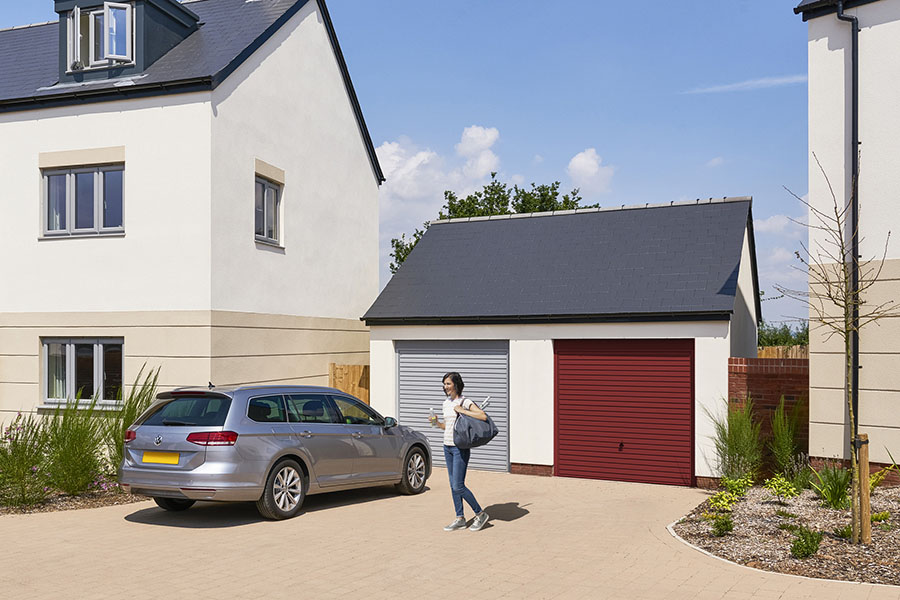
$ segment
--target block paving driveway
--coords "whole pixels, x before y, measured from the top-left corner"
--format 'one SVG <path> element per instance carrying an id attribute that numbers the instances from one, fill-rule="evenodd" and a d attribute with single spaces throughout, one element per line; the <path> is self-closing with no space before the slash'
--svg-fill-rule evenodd
<path id="1" fill-rule="evenodd" d="M 766 573 L 732 565 L 700 553 L 670 536 L 665 527 L 703 500 L 705 492 L 695 489 L 471 471 L 468 483 L 493 518 L 482 532 L 441 531 L 453 516 L 445 470 L 436 469 L 424 494 L 412 497 L 396 496 L 389 487 L 308 497 L 303 515 L 285 522 L 262 522 L 252 504 L 199 503 L 184 513 L 165 513 L 150 502 L 66 512 L 0 516 L 0 598 L 20 600 L 43 598 L 200 598 L 446 598 L 451 599 L 544 598 L 857 599 L 900 599 L 900 588 L 805 579 Z"/>

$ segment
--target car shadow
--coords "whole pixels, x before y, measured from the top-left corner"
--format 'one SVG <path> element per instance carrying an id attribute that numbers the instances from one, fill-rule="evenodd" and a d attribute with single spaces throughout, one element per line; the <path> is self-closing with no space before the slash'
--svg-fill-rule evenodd
<path id="1" fill-rule="evenodd" d="M 252 502 L 209 502 L 199 501 L 186 511 L 170 512 L 155 506 L 138 510 L 124 517 L 126 521 L 139 524 L 183 528 L 224 528 L 242 526 L 264 521 Z M 302 518 L 303 514 L 380 500 L 398 496 L 393 487 L 386 486 L 334 492 L 312 495 L 305 498 L 302 509 L 296 518 Z M 424 491 L 431 489 L 426 486 Z"/>

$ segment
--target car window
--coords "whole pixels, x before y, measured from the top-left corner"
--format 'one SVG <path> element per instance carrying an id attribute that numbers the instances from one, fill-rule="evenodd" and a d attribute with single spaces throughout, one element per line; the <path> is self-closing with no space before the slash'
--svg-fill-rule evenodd
<path id="1" fill-rule="evenodd" d="M 270 396 L 263 396 L 250 399 L 247 414 L 250 419 L 257 422 L 271 423 L 274 422 L 286 422 L 283 398 L 281 395 L 272 395 Z"/>
<path id="2" fill-rule="evenodd" d="M 169 402 L 160 405 L 142 421 L 140 425 L 153 426 L 223 426 L 232 400 L 228 398 L 215 396 L 186 396 L 174 398 Z"/>
<path id="3" fill-rule="evenodd" d="M 384 421 L 372 409 L 358 401 L 344 396 L 331 396 L 341 414 L 341 419 L 344 423 L 354 425 L 383 425 Z"/>
<path id="4" fill-rule="evenodd" d="M 327 398 L 322 394 L 292 394 L 287 397 L 288 418 L 290 422 L 331 423 L 336 422 L 333 411 L 327 401 Z"/>

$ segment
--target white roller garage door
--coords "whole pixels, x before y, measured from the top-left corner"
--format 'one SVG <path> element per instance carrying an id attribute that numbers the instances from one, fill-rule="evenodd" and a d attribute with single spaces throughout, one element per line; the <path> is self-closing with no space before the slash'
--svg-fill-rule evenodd
<path id="1" fill-rule="evenodd" d="M 429 408 L 440 416 L 443 399 L 442 377 L 446 372 L 459 371 L 465 383 L 464 396 L 480 405 L 488 395 L 492 397 L 487 410 L 500 431 L 497 437 L 485 446 L 473 449 L 469 466 L 476 469 L 509 471 L 509 458 L 508 341 L 396 341 L 398 357 L 399 420 L 401 424 L 414 428 L 427 436 L 431 445 L 435 465 L 444 465 L 442 430 L 428 426 Z"/>

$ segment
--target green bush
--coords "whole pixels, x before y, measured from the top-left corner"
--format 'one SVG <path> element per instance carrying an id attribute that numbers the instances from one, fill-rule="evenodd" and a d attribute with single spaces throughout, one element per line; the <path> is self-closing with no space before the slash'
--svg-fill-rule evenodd
<path id="1" fill-rule="evenodd" d="M 103 468 L 101 445 L 102 418 L 96 414 L 96 399 L 92 400 L 86 406 L 77 398 L 66 403 L 64 407 L 58 407 L 46 422 L 47 432 L 47 446 L 50 478 L 53 486 L 62 492 L 73 495 L 85 492 L 102 472 Z"/>
<path id="2" fill-rule="evenodd" d="M 144 368 L 143 366 L 137 376 L 131 390 L 122 403 L 119 410 L 105 412 L 102 422 L 102 432 L 103 444 L 107 461 L 105 472 L 111 474 L 116 473 L 122 461 L 124 445 L 124 439 L 126 431 L 149 406 L 155 398 L 159 369 L 152 370 L 142 379 Z"/>
<path id="3" fill-rule="evenodd" d="M 730 515 L 724 514 L 718 514 L 711 517 L 712 533 L 715 537 L 722 537 L 734 530 L 734 526 L 733 521 Z"/>
<path id="4" fill-rule="evenodd" d="M 796 558 L 803 559 L 813 555 L 818 551 L 823 535 L 821 532 L 812 531 L 804 526 L 800 526 L 796 532 L 796 538 L 791 547 L 791 554 Z"/>
<path id="5" fill-rule="evenodd" d="M 808 321 L 802 321 L 796 329 L 784 323 L 778 327 L 763 321 L 758 329 L 758 346 L 781 346 L 808 345 L 809 341 L 809 325 Z"/>
<path id="6" fill-rule="evenodd" d="M 723 491 L 712 495 L 709 499 L 709 503 L 710 507 L 719 512 L 731 512 L 733 505 L 737 503 L 740 499 L 739 497 L 727 491 Z"/>
<path id="7" fill-rule="evenodd" d="M 778 500 L 782 504 L 784 504 L 786 499 L 795 497 L 799 495 L 798 490 L 794 487 L 792 483 L 785 479 L 781 474 L 778 474 L 765 481 L 764 487 L 772 493 Z"/>
<path id="8" fill-rule="evenodd" d="M 811 482 L 812 487 L 821 499 L 823 505 L 835 509 L 845 509 L 849 507 L 850 500 L 848 495 L 851 478 L 851 472 L 834 464 L 826 463 L 820 471 L 812 471 L 819 483 Z"/>
<path id="9" fill-rule="evenodd" d="M 748 476 L 736 479 L 732 479 L 728 477 L 722 477 L 720 481 L 721 486 L 725 488 L 726 491 L 738 497 L 743 497 L 750 488 L 752 488 L 754 482 L 752 478 Z"/>
<path id="10" fill-rule="evenodd" d="M 799 526 L 791 523 L 779 523 L 777 528 L 781 530 L 785 530 L 795 532 L 799 529 Z"/>
<path id="11" fill-rule="evenodd" d="M 852 525 L 848 524 L 842 527 L 834 529 L 833 533 L 837 537 L 843 539 L 849 539 L 852 534 Z"/>
<path id="12" fill-rule="evenodd" d="M 0 504 L 11 506 L 29 506 L 43 501 L 49 492 L 45 453 L 46 431 L 40 419 L 30 414 L 24 417 L 21 413 L 4 429 L 0 444 Z"/>
<path id="13" fill-rule="evenodd" d="M 788 476 L 792 473 L 793 462 L 798 454 L 798 444 L 796 438 L 802 406 L 798 401 L 788 415 L 785 411 L 783 395 L 771 419 L 772 436 L 767 445 L 772 455 L 776 472 Z"/>
<path id="14" fill-rule="evenodd" d="M 871 522 L 880 522 L 887 521 L 890 517 L 890 511 L 881 511 L 883 512 L 874 513 L 870 515 Z"/>
<path id="15" fill-rule="evenodd" d="M 740 479 L 748 476 L 754 481 L 762 463 L 762 445 L 760 441 L 760 424 L 753 421 L 753 402 L 748 398 L 741 407 L 728 405 L 727 416 L 723 419 L 706 411 L 713 422 L 715 431 L 714 446 L 721 475 L 730 479 Z"/>
<path id="16" fill-rule="evenodd" d="M 781 509 L 777 509 L 779 510 L 776 510 L 776 515 L 781 517 L 790 518 L 797 518 L 798 515 L 789 512 Z"/>

